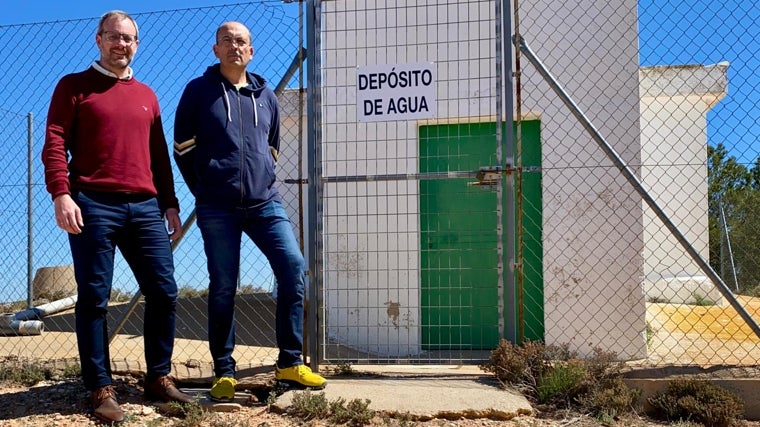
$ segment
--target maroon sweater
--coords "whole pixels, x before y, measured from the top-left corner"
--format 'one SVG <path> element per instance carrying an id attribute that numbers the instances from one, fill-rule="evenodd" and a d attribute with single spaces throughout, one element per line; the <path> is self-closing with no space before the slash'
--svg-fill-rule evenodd
<path id="1" fill-rule="evenodd" d="M 91 67 L 85 71 L 67 75 L 60 80 L 53 93 L 48 114 L 45 141 L 42 153 L 47 189 L 53 199 L 62 194 L 69 194 L 73 190 L 85 190 L 131 194 L 156 195 L 162 209 L 179 208 L 174 189 L 173 175 L 162 125 L 158 101 L 153 91 L 146 85 L 133 79 L 121 80 L 107 76 Z"/>

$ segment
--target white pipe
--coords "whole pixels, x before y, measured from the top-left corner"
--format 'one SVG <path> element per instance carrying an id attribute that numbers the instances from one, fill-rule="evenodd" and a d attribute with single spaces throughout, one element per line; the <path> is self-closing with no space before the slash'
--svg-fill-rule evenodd
<path id="1" fill-rule="evenodd" d="M 23 321 L 40 319 L 46 316 L 69 309 L 75 306 L 77 299 L 77 294 L 60 300 L 55 301 L 22 311 L 17 313 L 13 316 L 13 320 Z"/>
<path id="2" fill-rule="evenodd" d="M 14 315 L 10 314 L 2 314 L 0 318 L 0 334 L 5 335 L 40 335 L 44 328 L 43 322 L 39 320 L 23 321 L 14 319 Z"/>
<path id="3" fill-rule="evenodd" d="M 0 333 L 20 335 L 40 335 L 44 328 L 43 322 L 38 320 L 26 321 L 21 321 L 15 320 L 6 325 L 0 324 Z"/>

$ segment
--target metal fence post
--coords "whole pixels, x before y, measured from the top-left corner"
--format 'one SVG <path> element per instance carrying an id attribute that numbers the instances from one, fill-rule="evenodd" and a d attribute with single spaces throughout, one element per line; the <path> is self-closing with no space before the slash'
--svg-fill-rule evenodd
<path id="1" fill-rule="evenodd" d="M 27 115 L 27 146 L 28 150 L 27 157 L 28 161 L 27 168 L 28 179 L 27 186 L 27 294 L 27 308 L 33 308 L 33 300 L 33 233 L 33 165 L 33 115 L 30 111 Z"/>

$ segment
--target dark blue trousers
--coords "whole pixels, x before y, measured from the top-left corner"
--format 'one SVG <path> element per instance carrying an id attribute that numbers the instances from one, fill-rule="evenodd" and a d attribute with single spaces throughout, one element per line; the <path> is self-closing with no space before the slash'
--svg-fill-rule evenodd
<path id="1" fill-rule="evenodd" d="M 126 195 L 80 191 L 71 195 L 81 209 L 84 223 L 83 231 L 80 235 L 69 234 L 78 292 L 77 302 L 75 307 L 76 331 L 84 385 L 90 391 L 112 383 L 108 339 L 107 311 L 112 285 L 115 249 L 119 249 L 132 270 L 145 300 L 144 343 L 147 375 L 145 380 L 150 381 L 170 373 L 174 342 L 177 287 L 174 277 L 174 266 L 170 240 L 156 198 L 143 195 Z"/>
<path id="2" fill-rule="evenodd" d="M 305 275 L 305 262 L 285 209 L 280 202 L 271 201 L 255 207 L 226 209 L 207 205 L 196 206 L 197 220 L 203 238 L 210 280 L 208 303 L 209 329 L 209 344 L 217 377 L 227 376 L 234 377 L 235 361 L 232 355 L 235 344 L 235 299 L 241 252 L 241 235 L 246 234 L 268 259 L 277 283 L 276 324 L 276 339 L 279 350 L 277 365 L 284 368 L 303 363 L 302 358 Z"/>

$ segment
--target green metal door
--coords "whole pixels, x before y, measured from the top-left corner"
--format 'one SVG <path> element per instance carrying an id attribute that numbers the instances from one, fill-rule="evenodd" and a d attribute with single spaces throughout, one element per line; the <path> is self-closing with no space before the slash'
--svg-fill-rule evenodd
<path id="1" fill-rule="evenodd" d="M 424 349 L 493 349 L 501 338 L 499 331 L 497 234 L 496 187 L 468 185 L 474 180 L 465 178 L 420 180 L 421 272 L 421 301 L 422 341 Z M 475 171 L 482 167 L 497 164 L 494 147 L 496 123 L 460 123 L 424 126 L 419 128 L 420 173 L 437 173 L 453 171 Z M 518 312 L 525 321 L 531 321 L 531 326 L 525 328 L 533 338 L 538 330 L 543 337 L 543 304 L 541 281 L 532 273 L 525 277 L 524 295 L 532 302 L 541 301 L 540 305 L 526 304 Z M 540 252 L 540 177 L 537 191 L 524 192 L 524 197 L 539 198 L 523 205 L 538 206 L 537 217 L 524 223 L 534 238 L 529 244 L 539 246 L 529 251 L 532 257 Z M 529 139 L 532 146 L 539 147 L 538 120 L 533 127 L 523 124 L 523 148 Z M 508 325 L 515 325 L 516 319 L 504 319 Z M 523 149 L 523 160 L 530 151 Z M 541 269 L 525 269 L 533 273 Z"/>
<path id="2" fill-rule="evenodd" d="M 518 295 L 516 324 L 518 340 L 544 341 L 543 272 L 542 219 L 542 202 L 540 124 L 540 120 L 528 120 L 521 122 L 522 142 L 521 165 L 523 169 L 521 176 L 520 184 L 522 197 L 521 212 L 516 211 L 516 215 L 522 215 L 521 239 L 515 239 L 517 245 L 522 245 L 522 261 L 517 260 L 522 264 L 522 278 L 516 277 L 516 285 L 522 288 L 522 292 Z"/>

